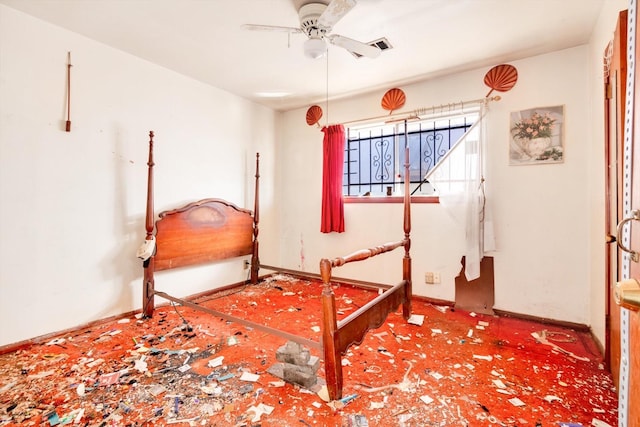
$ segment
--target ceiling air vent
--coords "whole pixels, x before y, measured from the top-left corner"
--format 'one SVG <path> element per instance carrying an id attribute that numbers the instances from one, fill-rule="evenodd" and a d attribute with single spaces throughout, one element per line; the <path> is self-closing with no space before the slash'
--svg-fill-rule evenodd
<path id="1" fill-rule="evenodd" d="M 370 46 L 379 48 L 382 52 L 383 51 L 393 48 L 389 42 L 386 38 L 381 38 L 379 39 L 378 39 L 368 43 Z M 364 55 L 360 55 L 354 52 L 351 52 L 354 57 L 358 58 L 360 58 Z"/>

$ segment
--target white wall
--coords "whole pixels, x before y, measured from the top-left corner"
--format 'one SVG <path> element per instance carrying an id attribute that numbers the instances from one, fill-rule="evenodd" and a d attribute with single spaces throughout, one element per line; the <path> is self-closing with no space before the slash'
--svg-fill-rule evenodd
<path id="1" fill-rule="evenodd" d="M 255 151 L 261 151 L 261 242 L 264 247 L 276 246 L 277 226 L 273 212 L 275 157 L 276 115 L 273 111 L 0 5 L 0 306 L 0 346 L 141 308 L 142 268 L 134 253 L 144 238 L 148 132 L 155 130 L 156 212 L 183 202 L 209 197 L 226 198 L 241 207 L 253 208 L 253 183 Z M 157 274 L 157 287 L 181 296 L 191 294 L 219 285 L 242 280 L 246 274 L 241 260 L 209 267 Z M 66 65 L 67 51 L 72 51 L 71 133 L 64 132 Z"/>
<path id="2" fill-rule="evenodd" d="M 490 130 L 493 137 L 490 141 L 488 167 L 491 172 L 487 184 L 491 192 L 495 216 L 497 246 L 498 250 L 495 255 L 496 293 L 496 307 L 504 310 L 585 324 L 589 324 L 589 262 L 588 207 L 589 189 L 586 184 L 589 172 L 586 167 L 592 136 L 588 126 L 580 126 L 590 118 L 588 47 L 584 46 L 513 63 L 519 70 L 519 80 L 515 89 L 504 96 L 505 101 L 495 108 Z M 564 128 L 565 160 L 562 164 L 526 166 L 508 166 L 504 150 L 508 139 L 509 112 L 539 106 L 565 105 Z"/>
<path id="3" fill-rule="evenodd" d="M 602 233 L 595 235 L 593 227 L 601 213 L 589 214 L 594 205 L 601 210 L 602 186 L 590 170 L 601 166 L 602 134 L 593 134 L 592 122 L 602 121 L 601 103 L 593 104 L 591 97 L 601 86 L 589 78 L 595 67 L 590 45 L 583 46 L 513 62 L 519 73 L 519 79 L 514 89 L 502 95 L 503 100 L 492 104 L 488 118 L 486 174 L 487 197 L 495 223 L 497 250 L 490 255 L 495 256 L 495 307 L 512 312 L 584 324 L 598 322 L 597 333 L 602 336 L 602 316 L 593 315 L 602 305 L 602 294 L 592 292 L 592 284 L 601 279 L 602 272 L 592 266 L 603 264 L 598 252 L 593 250 L 594 242 L 602 241 Z M 384 204 L 345 204 L 346 233 L 324 235 L 319 232 L 322 155 L 322 133 L 316 128 L 307 126 L 305 120 L 306 107 L 285 114 L 283 120 L 284 133 L 278 155 L 287 166 L 281 177 L 290 190 L 282 198 L 281 222 L 286 244 L 281 245 L 282 262 L 292 268 L 300 267 L 303 250 L 305 269 L 317 272 L 320 258 L 345 255 L 354 250 L 391 240 L 398 240 L 402 237 L 401 207 Z M 413 204 L 412 250 L 414 291 L 419 295 L 448 300 L 455 300 L 455 277 L 459 274 L 463 230 L 450 220 L 439 205 Z M 508 166 L 509 113 L 524 108 L 565 105 L 565 161 L 561 164 L 522 166 Z M 407 95 L 406 110 L 479 98 L 488 92 L 482 80 L 489 67 L 401 87 Z M 329 124 L 384 114 L 380 106 L 382 92 L 329 103 Z M 335 274 L 391 283 L 399 281 L 401 269 L 398 259 L 385 260 L 380 264 L 350 264 Z M 441 271 L 442 285 L 424 285 L 425 271 Z M 595 50 L 603 51 L 602 37 L 597 37 Z M 613 24 L 607 19 L 604 25 L 613 30 Z M 604 6 L 617 10 L 611 1 Z"/>

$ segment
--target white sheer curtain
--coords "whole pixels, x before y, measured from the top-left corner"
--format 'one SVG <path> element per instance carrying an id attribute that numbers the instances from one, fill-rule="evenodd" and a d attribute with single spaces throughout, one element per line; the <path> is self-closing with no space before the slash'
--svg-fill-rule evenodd
<path id="1" fill-rule="evenodd" d="M 465 276 L 469 281 L 480 277 L 480 262 L 486 250 L 494 250 L 493 228 L 491 223 L 486 220 L 487 207 L 484 191 L 483 157 L 484 121 L 487 106 L 483 104 L 478 120 L 455 144 L 449 151 L 425 177 L 435 188 L 439 194 L 441 204 L 460 226 L 464 226 L 465 232 L 464 257 L 465 255 Z"/>

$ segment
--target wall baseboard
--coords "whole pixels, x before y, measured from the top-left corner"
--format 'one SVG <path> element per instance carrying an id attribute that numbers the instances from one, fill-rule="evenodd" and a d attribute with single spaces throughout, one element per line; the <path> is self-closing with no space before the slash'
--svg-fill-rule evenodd
<path id="1" fill-rule="evenodd" d="M 112 321 L 127 317 L 132 317 L 141 312 L 141 310 L 137 310 L 89 322 L 78 326 L 42 335 L 18 342 L 0 346 L 0 355 L 20 350 L 28 347 L 32 345 L 39 344 L 62 335 L 71 335 L 87 329 L 93 328 Z"/>
<path id="2" fill-rule="evenodd" d="M 557 326 L 583 332 L 591 332 L 591 329 L 588 325 L 566 321 L 564 321 L 548 318 L 512 312 L 500 309 L 493 308 L 494 312 L 499 316 L 504 317 L 509 317 L 533 321 L 539 323 Z"/>

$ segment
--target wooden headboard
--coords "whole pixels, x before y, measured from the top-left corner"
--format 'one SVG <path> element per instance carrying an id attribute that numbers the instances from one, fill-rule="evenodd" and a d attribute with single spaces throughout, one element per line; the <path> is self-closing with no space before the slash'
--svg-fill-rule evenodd
<path id="1" fill-rule="evenodd" d="M 154 222 L 153 171 L 154 162 L 153 155 L 154 134 L 152 130 L 149 134 L 149 151 L 146 216 L 145 224 L 146 232 L 146 240 L 155 240 L 156 249 L 154 255 L 144 262 L 143 305 L 143 314 L 148 317 L 152 316 L 154 308 L 154 298 L 155 293 L 154 272 L 187 266 L 203 264 L 251 254 L 251 272 L 250 279 L 252 283 L 257 283 L 259 266 L 258 248 L 259 196 L 259 154 L 256 155 L 255 194 L 254 211 L 240 208 L 225 200 L 210 198 L 190 203 L 178 208 L 160 213 L 158 220 Z"/>
<path id="2" fill-rule="evenodd" d="M 161 212 L 156 223 L 156 244 L 155 267 L 156 271 L 211 262 L 246 255 L 251 255 L 253 251 L 253 214 L 250 210 L 241 209 L 230 203 L 219 199 L 204 199 L 173 210 Z"/>

